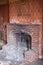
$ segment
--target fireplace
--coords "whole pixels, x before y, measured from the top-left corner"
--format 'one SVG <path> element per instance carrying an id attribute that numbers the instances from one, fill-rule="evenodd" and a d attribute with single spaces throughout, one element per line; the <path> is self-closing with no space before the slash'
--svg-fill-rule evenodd
<path id="1" fill-rule="evenodd" d="M 25 52 L 28 51 L 30 50 L 28 49 L 33 50 L 34 50 L 37 55 L 34 56 L 38 58 L 39 56 L 39 52 L 40 38 L 40 24 L 25 24 L 27 25 L 23 24 L 8 24 L 7 27 L 7 42 L 10 44 L 12 44 L 17 48 L 20 55 L 19 55 L 22 59 L 22 57 L 25 58 Z M 33 51 L 32 50 L 32 52 L 33 52 Z"/>
<path id="2" fill-rule="evenodd" d="M 18 32 L 20 33 L 16 33 L 17 38 L 16 39 L 17 43 L 20 42 L 22 44 L 18 44 L 22 46 L 22 47 L 26 47 L 28 51 L 30 47 L 31 50 L 31 42 L 32 40 L 30 35 L 29 34 L 22 31 Z"/>

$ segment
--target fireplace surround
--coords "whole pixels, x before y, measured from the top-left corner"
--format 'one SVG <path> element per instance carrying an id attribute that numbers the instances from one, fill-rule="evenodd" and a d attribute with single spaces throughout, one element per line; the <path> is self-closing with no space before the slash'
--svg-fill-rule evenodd
<path id="1" fill-rule="evenodd" d="M 23 56 L 25 56 L 24 52 L 30 50 L 28 49 L 33 49 L 37 55 L 36 54 L 37 58 L 38 58 L 41 53 L 40 51 L 39 53 L 40 47 L 39 48 L 40 44 L 40 32 L 41 28 L 40 30 L 40 24 L 8 24 L 7 27 L 7 42 L 11 44 L 15 44 L 13 45 L 16 46 L 18 48 L 19 48 L 23 49 L 24 53 L 23 51 Z"/>
<path id="2" fill-rule="evenodd" d="M 15 33 L 16 36 L 19 36 L 16 38 L 17 43 L 19 40 L 22 46 L 22 48 L 25 43 L 27 50 L 29 50 L 29 47 L 31 50 L 31 40 L 32 42 L 31 37 L 29 34 L 22 31 Z M 23 41 L 24 43 L 23 45 L 22 45 Z M 17 39 L 18 38 L 18 41 Z"/>

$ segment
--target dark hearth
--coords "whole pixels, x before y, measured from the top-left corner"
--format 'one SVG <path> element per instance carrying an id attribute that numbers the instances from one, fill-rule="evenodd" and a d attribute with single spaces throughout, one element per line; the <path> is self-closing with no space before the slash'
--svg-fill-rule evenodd
<path id="1" fill-rule="evenodd" d="M 31 41 L 32 41 L 31 36 L 27 33 L 21 31 L 19 33 L 17 33 L 19 36 L 18 38 L 20 38 L 21 41 L 21 45 L 23 41 L 25 45 L 25 42 L 26 42 L 26 47 L 27 47 L 27 50 L 31 49 Z M 21 38 L 20 37 L 21 37 Z"/>

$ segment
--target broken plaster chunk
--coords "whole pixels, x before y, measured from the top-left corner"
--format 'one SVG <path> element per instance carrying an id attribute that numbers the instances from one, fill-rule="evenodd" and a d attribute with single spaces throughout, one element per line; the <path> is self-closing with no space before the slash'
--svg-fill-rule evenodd
<path id="1" fill-rule="evenodd" d="M 32 62 L 36 60 L 37 59 L 37 55 L 35 51 L 31 49 L 29 51 L 25 52 L 25 59 L 30 62 Z"/>
<path id="2" fill-rule="evenodd" d="M 3 65 L 3 63 L 4 62 L 0 61 L 0 65 Z"/>
<path id="3" fill-rule="evenodd" d="M 0 65 L 12 65 L 11 61 L 0 61 Z"/>
<path id="4" fill-rule="evenodd" d="M 42 55 L 39 55 L 39 59 L 42 59 Z"/>

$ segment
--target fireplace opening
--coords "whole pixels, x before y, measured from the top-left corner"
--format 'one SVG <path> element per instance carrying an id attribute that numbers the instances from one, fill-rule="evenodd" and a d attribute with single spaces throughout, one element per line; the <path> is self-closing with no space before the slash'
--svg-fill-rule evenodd
<path id="1" fill-rule="evenodd" d="M 16 33 L 17 39 L 16 41 L 17 41 L 17 47 L 18 47 L 18 49 L 20 49 L 19 52 L 21 51 L 21 53 L 20 54 L 23 55 L 24 58 L 25 58 L 25 52 L 30 50 L 29 49 L 31 49 L 32 47 L 31 45 L 33 44 L 31 43 L 32 41 L 31 35 L 29 35 L 29 34 L 21 31 L 20 32 Z M 21 49 L 20 48 L 21 48 Z"/>
<path id="2" fill-rule="evenodd" d="M 26 44 L 27 50 L 31 49 L 31 43 L 32 39 L 30 35 L 27 33 L 23 32 L 22 31 L 20 35 L 21 37 L 21 44 L 24 40 L 24 45 L 26 41 Z"/>

